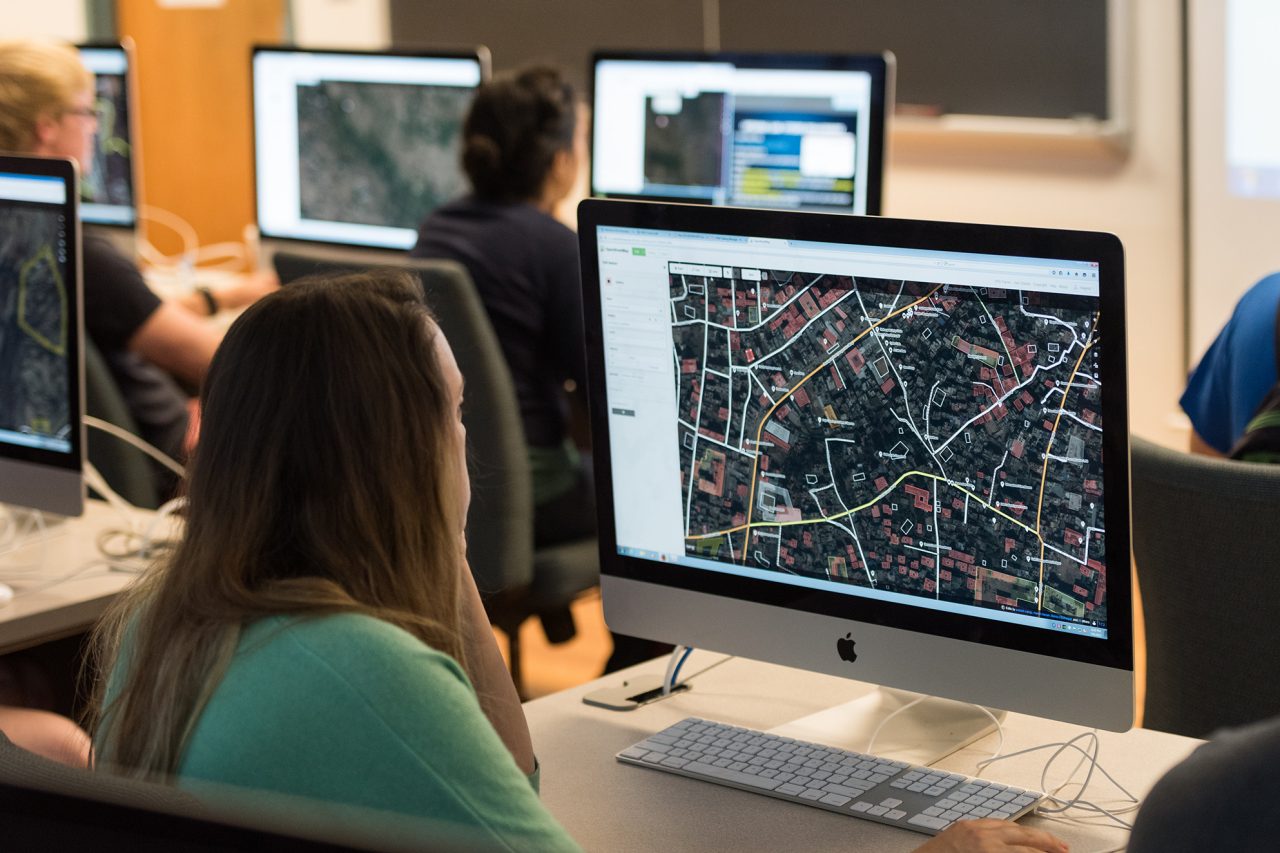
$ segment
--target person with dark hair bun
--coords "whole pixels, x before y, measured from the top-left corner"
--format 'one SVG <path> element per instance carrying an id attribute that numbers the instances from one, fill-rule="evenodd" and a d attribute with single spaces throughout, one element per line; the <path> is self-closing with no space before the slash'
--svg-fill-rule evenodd
<path id="1" fill-rule="evenodd" d="M 585 382 L 585 358 L 577 239 L 575 233 L 553 217 L 554 208 L 570 193 L 585 155 L 585 127 L 572 88 L 553 67 L 533 67 L 480 86 L 463 126 L 462 164 L 473 192 L 434 211 L 422 223 L 413 257 L 455 259 L 467 268 L 484 303 L 511 370 L 521 410 L 534 486 L 536 541 L 539 546 L 583 538 L 595 533 L 591 478 L 568 436 L 564 381 Z"/>

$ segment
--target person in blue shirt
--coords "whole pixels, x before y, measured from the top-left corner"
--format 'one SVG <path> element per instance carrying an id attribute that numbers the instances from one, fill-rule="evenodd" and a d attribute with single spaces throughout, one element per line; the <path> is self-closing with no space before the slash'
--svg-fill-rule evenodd
<path id="1" fill-rule="evenodd" d="M 1263 278 L 1251 287 L 1239 301 L 1231 317 L 1193 371 L 1179 403 L 1192 422 L 1191 451 L 1212 455 L 1228 455 L 1268 392 L 1277 382 L 1277 308 L 1280 303 L 1280 272 Z"/>

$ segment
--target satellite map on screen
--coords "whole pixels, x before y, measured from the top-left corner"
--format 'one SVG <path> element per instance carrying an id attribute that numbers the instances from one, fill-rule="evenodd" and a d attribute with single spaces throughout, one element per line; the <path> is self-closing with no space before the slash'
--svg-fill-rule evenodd
<path id="1" fill-rule="evenodd" d="M 0 430 L 40 439 L 39 443 L 54 449 L 69 449 L 69 418 L 67 357 L 72 291 L 64 278 L 59 214 L 30 209 L 11 209 L 0 212 Z"/>
<path id="2" fill-rule="evenodd" d="M 677 93 L 650 96 L 645 99 L 646 120 L 644 138 L 644 179 L 649 184 L 677 186 L 715 187 L 722 184 L 727 96 L 723 93 L 703 92 L 691 97 L 684 97 Z"/>
<path id="3" fill-rule="evenodd" d="M 426 213 L 466 191 L 466 183 L 459 166 L 460 129 L 474 90 L 467 87 L 336 81 L 322 81 L 314 85 L 299 85 L 297 95 L 301 216 L 306 219 L 415 229 Z"/>
<path id="4" fill-rule="evenodd" d="M 668 267 L 687 553 L 712 560 L 909 595 L 1105 627 L 1107 617 L 1097 299 L 1080 296 L 765 269 L 672 263 Z"/>
<path id="5" fill-rule="evenodd" d="M 82 177 L 81 197 L 85 202 L 129 206 L 133 204 L 131 149 L 125 75 L 100 73 L 95 76 L 96 93 L 95 104 L 99 117 L 99 125 L 94 147 L 92 164 Z"/>

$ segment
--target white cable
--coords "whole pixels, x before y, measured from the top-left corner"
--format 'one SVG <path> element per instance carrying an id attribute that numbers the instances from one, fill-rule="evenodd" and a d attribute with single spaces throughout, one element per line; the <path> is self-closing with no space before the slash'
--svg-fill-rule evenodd
<path id="1" fill-rule="evenodd" d="M 686 646 L 676 645 L 669 658 L 666 671 L 662 683 L 662 695 L 666 696 L 670 695 L 672 687 L 671 683 L 673 674 L 681 656 L 687 648 Z"/>
<path id="2" fill-rule="evenodd" d="M 93 416 L 84 415 L 82 420 L 85 425 L 94 428 L 125 442 L 144 453 L 167 468 L 180 478 L 186 478 L 185 470 L 183 466 L 161 451 L 129 431 L 109 422 Z"/>
<path id="3" fill-rule="evenodd" d="M 109 486 L 98 470 L 87 459 L 84 466 L 84 477 L 87 484 L 104 497 L 123 518 L 127 529 L 132 532 L 136 527 L 135 508 Z"/>
<path id="4" fill-rule="evenodd" d="M 877 726 L 873 731 L 868 741 L 867 748 L 863 751 L 869 755 L 874 755 L 873 749 L 880 733 L 888 723 L 902 713 L 924 701 L 928 697 L 924 696 L 920 696 L 896 709 L 887 715 Z"/>
<path id="5" fill-rule="evenodd" d="M 978 762 L 976 766 L 979 773 L 985 772 L 985 768 L 994 762 L 1047 749 L 1056 749 L 1042 768 L 1040 783 L 1047 800 L 1053 803 L 1053 807 L 1039 806 L 1035 812 L 1048 819 L 1093 825 L 1088 816 L 1079 817 L 1064 815 L 1069 809 L 1080 809 L 1108 819 L 1126 829 L 1131 829 L 1131 824 L 1118 816 L 1137 810 L 1140 800 L 1124 787 L 1099 763 L 1100 741 L 1095 731 L 1086 731 L 1067 741 L 1040 745 Z M 1099 772 L 1127 798 L 1121 801 L 1123 807 L 1108 809 L 1096 802 L 1082 799 L 1091 781 L 1095 770 Z M 1053 764 L 1062 755 L 1073 750 L 1081 754 L 1081 758 L 1062 783 L 1051 789 L 1048 783 L 1048 775 Z M 1062 798 L 1057 795 L 1070 786 L 1080 786 L 1076 797 Z M 1087 760 L 1089 767 L 1082 782 L 1074 781 L 1075 776 Z M 1086 739 L 1091 743 L 1092 751 L 1080 747 L 1077 742 Z"/>

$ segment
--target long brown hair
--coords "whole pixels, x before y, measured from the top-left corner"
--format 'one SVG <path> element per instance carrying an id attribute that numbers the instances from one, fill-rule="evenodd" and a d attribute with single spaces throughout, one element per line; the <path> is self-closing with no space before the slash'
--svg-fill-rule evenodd
<path id="1" fill-rule="evenodd" d="M 232 326 L 212 362 L 202 391 L 203 417 L 200 440 L 190 465 L 186 532 L 174 552 L 118 599 L 94 633 L 95 661 L 100 676 L 89 719 L 98 758 L 123 774 L 143 777 L 175 773 L 192 728 L 229 664 L 244 626 L 269 615 L 315 616 L 344 612 L 366 613 L 399 626 L 466 665 L 459 639 L 459 580 L 465 512 L 456 402 L 442 372 L 433 323 L 415 277 L 386 271 L 296 282 L 252 305 Z"/>

